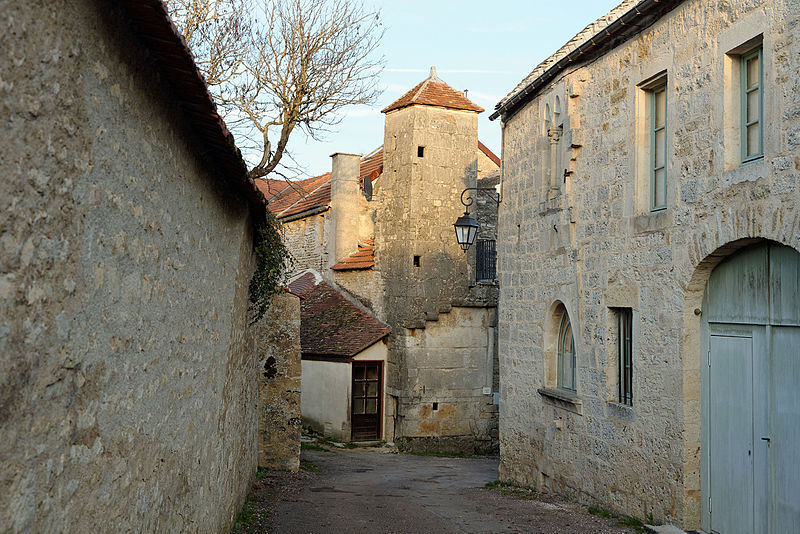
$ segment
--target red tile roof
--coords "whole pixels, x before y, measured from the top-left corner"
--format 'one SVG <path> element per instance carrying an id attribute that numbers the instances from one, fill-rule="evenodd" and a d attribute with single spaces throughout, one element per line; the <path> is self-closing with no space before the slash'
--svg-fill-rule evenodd
<path id="1" fill-rule="evenodd" d="M 315 208 L 328 206 L 330 202 L 330 172 L 319 176 L 290 182 L 282 180 L 256 180 L 257 185 L 267 199 L 267 206 L 274 215 L 279 219 L 302 213 Z M 283 188 L 275 182 L 283 183 Z"/>
<path id="2" fill-rule="evenodd" d="M 443 107 L 453 109 L 472 111 L 482 113 L 484 109 L 470 101 L 463 93 L 454 89 L 437 77 L 435 68 L 431 67 L 431 76 L 413 88 L 399 99 L 381 111 L 384 113 L 412 105 L 417 104 Z"/>
<path id="3" fill-rule="evenodd" d="M 382 173 L 383 167 L 383 147 L 381 146 L 362 158 L 360 168 L 360 177 L 362 178 L 368 176 L 374 181 Z"/>
<path id="4" fill-rule="evenodd" d="M 269 179 L 259 179 L 255 180 L 257 187 L 266 197 L 270 211 L 279 219 L 297 215 L 314 209 L 330 206 L 330 183 L 331 173 L 326 173 L 322 175 L 302 180 L 292 181 Z M 360 172 L 360 178 L 368 176 L 374 181 L 381 175 L 383 168 L 383 148 L 379 147 L 361 159 Z"/>
<path id="5" fill-rule="evenodd" d="M 352 357 L 390 334 L 391 330 L 387 325 L 379 321 L 370 313 L 350 300 L 338 289 L 333 287 L 312 272 L 308 272 L 289 284 L 289 290 L 301 297 L 301 350 L 303 354 L 323 355 L 343 357 Z"/>
<path id="6" fill-rule="evenodd" d="M 479 150 L 484 153 L 487 157 L 497 165 L 500 166 L 501 162 L 500 158 L 496 155 L 487 147 L 479 140 L 478 145 Z"/>
<path id="7" fill-rule="evenodd" d="M 369 269 L 374 267 L 374 238 L 372 238 L 357 246 L 359 250 L 331 267 L 332 270 L 338 271 L 361 270 Z"/>

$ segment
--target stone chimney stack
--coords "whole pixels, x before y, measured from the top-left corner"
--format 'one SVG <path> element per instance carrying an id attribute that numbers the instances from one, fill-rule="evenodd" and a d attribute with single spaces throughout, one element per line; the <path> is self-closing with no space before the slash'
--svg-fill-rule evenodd
<path id="1" fill-rule="evenodd" d="M 332 156 L 331 191 L 330 234 L 333 238 L 328 240 L 328 255 L 330 266 L 358 251 L 360 192 L 360 165 L 361 155 L 355 154 L 336 153 Z"/>

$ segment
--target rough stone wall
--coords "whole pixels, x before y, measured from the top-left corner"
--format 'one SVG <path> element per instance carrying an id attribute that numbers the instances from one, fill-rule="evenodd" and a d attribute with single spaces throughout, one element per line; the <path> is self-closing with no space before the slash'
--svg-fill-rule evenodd
<path id="1" fill-rule="evenodd" d="M 498 172 L 499 166 L 483 152 L 479 148 L 476 153 L 477 163 L 477 178 L 484 178 Z"/>
<path id="2" fill-rule="evenodd" d="M 282 226 L 285 245 L 291 254 L 294 262 L 293 271 L 298 272 L 307 269 L 314 269 L 321 273 L 328 272 L 328 240 L 326 231 L 326 223 L 327 217 L 323 214 L 319 214 L 283 223 Z"/>
<path id="3" fill-rule="evenodd" d="M 119 15 L 109 4 L 97 2 L 7 2 L 0 12 L 0 114 L 5 120 L 0 144 L 0 340 L 0 532 L 224 532 L 230 528 L 256 468 L 256 364 L 246 316 L 249 279 L 252 271 L 252 235 L 244 201 L 226 193 L 193 148 L 189 130 Z"/>
<path id="4" fill-rule="evenodd" d="M 337 271 L 329 271 L 333 276 L 333 281 L 346 290 L 360 302 L 372 311 L 379 318 L 384 316 L 383 297 L 383 282 L 380 271 L 375 268 L 367 270 Z"/>
<path id="5" fill-rule="evenodd" d="M 714 263 L 737 246 L 728 244 L 744 238 L 768 238 L 800 249 L 798 201 L 800 194 L 800 41 L 798 37 L 800 6 L 796 1 L 756 1 L 743 3 L 687 1 L 632 39 L 588 65 L 570 70 L 506 121 L 504 199 L 500 211 L 498 251 L 500 284 L 501 456 L 500 478 L 547 487 L 628 514 L 697 527 L 700 522 L 700 459 L 699 320 L 692 311 L 700 306 L 705 279 Z M 738 95 L 731 86 L 733 61 L 725 53 L 762 33 L 764 53 L 765 158 L 741 166 L 731 154 L 737 132 Z M 665 70 L 667 74 L 667 210 L 651 214 L 648 208 L 649 177 L 638 170 L 645 146 L 637 136 L 641 129 L 643 92 L 638 85 Z M 577 398 L 566 403 L 536 390 L 555 387 L 556 330 L 553 313 L 558 303 L 564 303 L 572 321 L 577 357 Z M 634 364 L 633 408 L 617 405 L 615 307 L 632 307 Z M 545 104 L 552 108 L 555 96 L 560 96 L 566 115 L 561 139 L 548 136 L 544 123 Z M 548 166 L 573 171 L 553 192 Z"/>
<path id="6" fill-rule="evenodd" d="M 274 295 L 269 311 L 260 322 L 252 326 L 259 366 L 258 465 L 262 467 L 295 471 L 299 470 L 300 438 L 302 427 L 300 398 L 301 374 L 300 321 L 300 299 L 286 291 Z"/>
<path id="7" fill-rule="evenodd" d="M 497 227 L 498 205 L 496 201 L 498 197 L 496 187 L 499 183 L 499 172 L 481 179 L 478 183 L 478 187 L 482 190 L 475 195 L 475 207 L 474 209 L 475 217 L 480 226 L 475 240 L 481 240 L 485 239 L 490 240 L 497 238 Z"/>
<path id="8" fill-rule="evenodd" d="M 409 394 L 400 399 L 399 412 L 402 416 L 403 439 L 397 439 L 399 447 L 414 450 L 434 447 L 471 453 L 496 451 L 498 444 L 498 406 L 493 403 L 494 350 L 489 347 L 494 344 L 495 308 L 453 307 L 450 312 L 439 314 L 437 321 L 427 321 L 425 329 L 409 329 L 404 337 L 406 345 L 404 355 L 407 368 Z M 424 439 L 442 437 L 446 439 Z"/>

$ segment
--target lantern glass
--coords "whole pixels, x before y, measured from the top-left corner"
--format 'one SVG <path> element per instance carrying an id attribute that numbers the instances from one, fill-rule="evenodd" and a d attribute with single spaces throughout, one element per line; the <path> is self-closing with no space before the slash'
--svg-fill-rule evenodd
<path id="1" fill-rule="evenodd" d="M 477 222 L 470 216 L 467 211 L 463 216 L 459 217 L 454 225 L 455 230 L 458 243 L 465 252 L 474 242 L 479 226 Z"/>

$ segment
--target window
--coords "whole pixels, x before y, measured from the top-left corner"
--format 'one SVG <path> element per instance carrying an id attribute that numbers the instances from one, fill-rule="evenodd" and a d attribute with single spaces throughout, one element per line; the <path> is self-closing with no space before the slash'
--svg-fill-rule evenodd
<path id="1" fill-rule="evenodd" d="M 667 177 L 666 160 L 666 82 L 664 81 L 657 86 L 649 90 L 647 95 L 649 108 L 650 151 L 650 211 L 658 211 L 666 208 Z"/>
<path id="2" fill-rule="evenodd" d="M 617 333 L 618 355 L 617 363 L 618 367 L 618 394 L 619 403 L 632 406 L 632 376 L 633 372 L 632 359 L 632 308 L 616 308 L 617 322 Z"/>
<path id="3" fill-rule="evenodd" d="M 413 266 L 416 267 L 420 267 L 420 256 L 418 255 L 414 255 L 413 258 Z"/>
<path id="4" fill-rule="evenodd" d="M 741 76 L 741 158 L 743 163 L 763 157 L 763 93 L 762 89 L 763 81 L 762 47 L 759 47 L 741 56 L 741 64 L 740 68 Z"/>
<path id="5" fill-rule="evenodd" d="M 543 133 L 545 137 L 549 135 L 550 128 L 550 124 L 551 113 L 549 104 L 545 103 L 545 114 L 543 123 L 543 127 L 544 131 Z"/>
<path id="6" fill-rule="evenodd" d="M 424 157 L 424 146 L 418 146 L 417 152 L 417 156 L 421 158 Z"/>
<path id="7" fill-rule="evenodd" d="M 570 319 L 565 309 L 561 319 L 558 337 L 558 388 L 576 392 L 575 381 L 575 349 L 572 329 Z"/>

